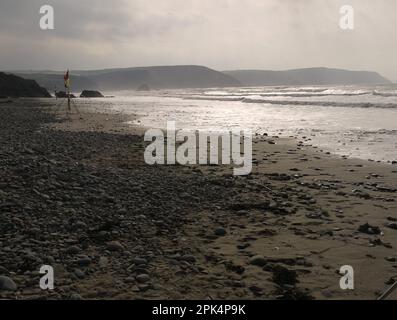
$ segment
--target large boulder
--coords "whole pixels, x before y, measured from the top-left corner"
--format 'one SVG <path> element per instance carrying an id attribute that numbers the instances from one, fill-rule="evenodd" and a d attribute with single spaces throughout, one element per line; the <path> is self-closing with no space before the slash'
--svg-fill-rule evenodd
<path id="1" fill-rule="evenodd" d="M 46 89 L 39 86 L 36 81 L 24 79 L 20 77 L 16 76 L 12 74 L 7 74 L 0 71 L 0 96 L 13 97 L 32 97 L 36 98 L 42 97 L 47 98 L 51 97 L 51 96 Z"/>
<path id="2" fill-rule="evenodd" d="M 57 98 L 68 98 L 68 94 L 64 91 L 57 91 L 55 94 Z M 70 94 L 70 98 L 76 98 L 76 96 L 72 94 Z"/>
<path id="3" fill-rule="evenodd" d="M 90 90 L 85 90 L 81 93 L 80 97 L 83 98 L 102 98 L 104 97 L 103 94 L 98 91 Z"/>

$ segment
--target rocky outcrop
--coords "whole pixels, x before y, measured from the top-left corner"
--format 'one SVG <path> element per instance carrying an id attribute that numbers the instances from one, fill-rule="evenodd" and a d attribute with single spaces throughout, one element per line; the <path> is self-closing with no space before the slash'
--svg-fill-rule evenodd
<path id="1" fill-rule="evenodd" d="M 154 90 L 161 89 L 205 88 L 212 87 L 233 87 L 241 85 L 238 81 L 231 77 L 220 72 L 201 66 L 158 66 L 156 67 L 141 67 L 135 68 L 115 69 L 88 71 L 75 71 L 75 73 L 88 78 L 98 86 L 102 90 L 131 90 L 131 88 L 137 88 L 143 84 L 145 84 Z"/>
<path id="2" fill-rule="evenodd" d="M 46 89 L 39 86 L 36 81 L 24 79 L 20 77 L 11 74 L 7 74 L 0 71 L 0 96 L 11 97 L 51 97 L 51 96 Z"/>
<path id="3" fill-rule="evenodd" d="M 55 89 L 61 90 L 64 86 L 64 72 L 51 71 L 45 72 L 27 72 L 29 71 L 22 72 L 21 71 L 13 73 L 25 79 L 31 79 L 35 80 L 38 84 L 46 89 L 51 92 Z M 80 92 L 86 89 L 95 90 L 99 89 L 96 84 L 88 78 L 72 72 L 70 73 L 71 79 L 71 85 L 74 92 Z"/>
<path id="4" fill-rule="evenodd" d="M 150 91 L 150 87 L 146 84 L 144 84 L 140 85 L 137 89 L 137 91 Z"/>
<path id="5" fill-rule="evenodd" d="M 103 98 L 104 96 L 103 94 L 98 91 L 90 90 L 85 90 L 81 93 L 80 97 L 83 98 Z"/>
<path id="6" fill-rule="evenodd" d="M 68 94 L 64 91 L 59 91 L 55 93 L 56 97 L 59 98 L 68 98 Z M 76 98 L 76 96 L 72 94 L 70 94 L 70 98 Z"/>

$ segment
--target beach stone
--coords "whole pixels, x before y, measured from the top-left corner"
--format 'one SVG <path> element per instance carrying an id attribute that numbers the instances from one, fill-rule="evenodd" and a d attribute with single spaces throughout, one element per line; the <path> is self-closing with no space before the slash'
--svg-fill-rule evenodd
<path id="1" fill-rule="evenodd" d="M 107 250 L 112 251 L 120 251 L 124 250 L 124 248 L 122 244 L 120 242 L 116 241 L 112 241 L 107 244 Z"/>
<path id="2" fill-rule="evenodd" d="M 367 223 L 365 224 L 360 226 L 358 229 L 359 232 L 372 235 L 377 235 L 381 234 L 381 232 L 380 228 L 376 226 L 372 226 Z"/>
<path id="3" fill-rule="evenodd" d="M 81 295 L 77 293 L 72 293 L 70 296 L 70 300 L 74 300 L 78 301 L 79 300 L 83 300 L 83 299 Z"/>
<path id="4" fill-rule="evenodd" d="M 109 262 L 108 258 L 106 257 L 101 256 L 99 259 L 99 266 L 102 268 L 106 268 L 108 266 L 108 262 Z"/>
<path id="5" fill-rule="evenodd" d="M 138 258 L 134 258 L 130 261 L 134 264 L 137 265 L 145 265 L 147 264 L 147 260 L 146 259 L 137 257 Z"/>
<path id="6" fill-rule="evenodd" d="M 227 232 L 224 228 L 220 227 L 216 229 L 214 233 L 216 234 L 214 235 L 220 236 L 224 236 L 228 233 Z"/>
<path id="7" fill-rule="evenodd" d="M 288 269 L 280 265 L 273 265 L 269 271 L 273 272 L 273 282 L 280 286 L 285 286 L 289 285 L 291 286 L 295 286 L 295 284 L 299 282 L 298 279 L 298 275 L 296 271 Z"/>
<path id="8" fill-rule="evenodd" d="M 392 229 L 397 230 L 397 223 L 389 223 L 387 226 L 387 227 Z"/>
<path id="9" fill-rule="evenodd" d="M 0 276 L 0 291 L 15 291 L 17 290 L 17 286 L 14 281 L 10 278 L 6 276 Z"/>
<path id="10" fill-rule="evenodd" d="M 193 255 L 185 255 L 179 258 L 181 259 L 178 260 L 183 261 L 184 261 L 188 262 L 193 263 L 197 260 L 196 259 Z"/>
<path id="11" fill-rule="evenodd" d="M 149 284 L 140 284 L 138 285 L 139 291 L 144 292 L 150 289 L 151 287 L 151 285 Z"/>
<path id="12" fill-rule="evenodd" d="M 237 247 L 239 250 L 243 250 L 249 247 L 251 245 L 248 243 L 240 243 L 242 244 L 238 244 Z"/>
<path id="13" fill-rule="evenodd" d="M 80 252 L 80 248 L 77 246 L 69 246 L 71 247 L 67 248 L 66 252 L 69 254 L 78 254 Z"/>
<path id="14" fill-rule="evenodd" d="M 395 257 L 386 257 L 385 260 L 389 262 L 396 262 L 397 260 Z"/>
<path id="15" fill-rule="evenodd" d="M 84 257 L 80 257 L 77 261 L 77 264 L 80 266 L 85 267 L 90 265 L 92 261 L 91 260 L 89 257 L 85 256 Z"/>
<path id="16" fill-rule="evenodd" d="M 8 274 L 9 272 L 7 269 L 1 266 L 0 267 L 0 273 L 4 274 Z"/>
<path id="17" fill-rule="evenodd" d="M 81 221 L 77 221 L 74 226 L 75 228 L 80 229 L 86 229 L 87 227 L 86 223 L 85 223 Z"/>
<path id="18" fill-rule="evenodd" d="M 74 274 L 77 278 L 81 279 L 85 277 L 85 273 L 81 270 L 80 269 L 76 269 L 74 270 Z"/>
<path id="19" fill-rule="evenodd" d="M 56 263 L 56 261 L 54 257 L 52 256 L 47 256 L 45 259 L 46 263 L 50 264 L 51 265 Z"/>
<path id="20" fill-rule="evenodd" d="M 249 289 L 255 296 L 259 296 L 263 295 L 264 291 L 264 289 L 258 286 L 254 285 L 252 286 L 250 286 Z"/>
<path id="21" fill-rule="evenodd" d="M 147 274 L 141 274 L 137 276 L 135 277 L 137 278 L 135 278 L 138 283 L 146 283 L 150 281 L 150 276 Z"/>
<path id="22" fill-rule="evenodd" d="M 135 283 L 136 281 L 134 277 L 128 277 L 125 279 L 125 283 L 130 284 L 131 283 Z"/>
<path id="23" fill-rule="evenodd" d="M 250 265 L 253 265 L 261 267 L 265 266 L 267 264 L 267 260 L 263 257 L 258 255 L 253 257 L 252 257 L 249 262 Z"/>

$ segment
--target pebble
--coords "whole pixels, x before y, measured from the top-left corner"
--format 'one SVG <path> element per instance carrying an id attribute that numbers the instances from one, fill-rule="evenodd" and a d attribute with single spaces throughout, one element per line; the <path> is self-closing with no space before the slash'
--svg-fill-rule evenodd
<path id="1" fill-rule="evenodd" d="M 102 268 L 106 268 L 108 265 L 108 258 L 106 257 L 101 256 L 99 259 L 99 266 Z"/>
<path id="2" fill-rule="evenodd" d="M 253 257 L 252 257 L 249 262 L 249 264 L 261 267 L 265 266 L 267 264 L 267 260 L 263 257 L 258 255 Z"/>
<path id="3" fill-rule="evenodd" d="M 108 243 L 106 248 L 108 249 L 106 250 L 113 251 L 120 251 L 124 250 L 124 248 L 122 244 L 120 242 L 116 241 L 113 241 Z"/>
<path id="4" fill-rule="evenodd" d="M 81 221 L 77 221 L 74 226 L 78 229 L 86 229 L 87 227 L 86 223 L 85 223 Z"/>
<path id="5" fill-rule="evenodd" d="M 145 265 L 147 264 L 147 260 L 146 259 L 137 257 L 138 258 L 134 258 L 130 261 L 134 264 L 137 265 Z"/>
<path id="6" fill-rule="evenodd" d="M 69 254 L 78 254 L 80 252 L 80 248 L 77 246 L 70 246 L 67 250 L 66 252 Z"/>
<path id="7" fill-rule="evenodd" d="M 387 227 L 392 229 L 397 230 L 397 223 L 389 223 L 387 226 Z"/>
<path id="8" fill-rule="evenodd" d="M 185 261 L 191 263 L 192 263 L 196 262 L 196 258 L 192 255 L 185 255 L 179 258 L 180 261 Z"/>
<path id="9" fill-rule="evenodd" d="M 81 257 L 77 260 L 77 264 L 82 267 L 86 267 L 90 265 L 92 261 L 91 260 L 89 257 L 85 256 L 86 257 Z"/>
<path id="10" fill-rule="evenodd" d="M 220 236 L 224 236 L 228 233 L 227 232 L 224 228 L 220 227 L 216 229 L 214 233 L 216 234 L 214 235 Z"/>
<path id="11" fill-rule="evenodd" d="M 77 278 L 81 279 L 85 277 L 85 273 L 81 270 L 80 269 L 76 269 L 74 270 L 74 274 Z"/>
<path id="12" fill-rule="evenodd" d="M 135 278 L 137 282 L 143 284 L 141 283 L 146 283 L 150 281 L 150 276 L 147 274 L 141 274 L 137 276 L 135 277 L 137 278 Z"/>
<path id="13" fill-rule="evenodd" d="M 129 277 L 125 279 L 125 283 L 129 283 L 127 284 L 131 283 L 135 283 L 136 281 L 134 277 Z"/>
<path id="14" fill-rule="evenodd" d="M 0 276 L 0 291 L 15 291 L 17 290 L 17 286 L 14 281 L 10 278 L 6 276 Z"/>
<path id="15" fill-rule="evenodd" d="M 380 228 L 376 226 L 372 226 L 367 223 L 363 225 L 361 225 L 358 229 L 358 231 L 364 233 L 372 235 L 377 235 L 381 234 L 381 232 Z"/>
<path id="16" fill-rule="evenodd" d="M 79 300 L 83 300 L 83 299 L 81 295 L 77 293 L 72 293 L 70 296 L 70 300 L 74 300 L 78 301 Z"/>

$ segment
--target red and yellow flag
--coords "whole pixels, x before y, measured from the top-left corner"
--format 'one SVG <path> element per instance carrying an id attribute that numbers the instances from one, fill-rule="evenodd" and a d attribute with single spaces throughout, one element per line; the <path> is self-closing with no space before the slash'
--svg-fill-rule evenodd
<path id="1" fill-rule="evenodd" d="M 65 88 L 70 88 L 70 81 L 69 70 L 67 70 L 66 74 L 64 76 L 64 80 Z"/>

